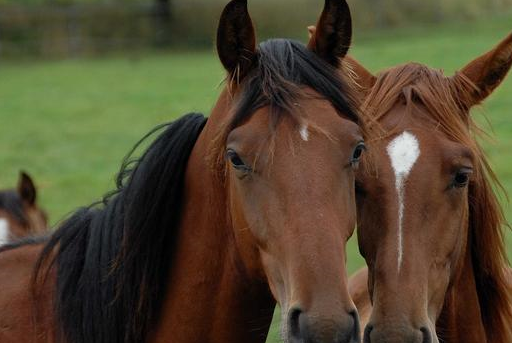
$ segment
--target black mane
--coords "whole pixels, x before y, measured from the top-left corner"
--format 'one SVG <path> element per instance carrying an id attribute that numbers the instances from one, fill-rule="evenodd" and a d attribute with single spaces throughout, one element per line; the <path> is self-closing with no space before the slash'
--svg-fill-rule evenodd
<path id="1" fill-rule="evenodd" d="M 257 66 L 246 77 L 242 82 L 242 91 L 238 100 L 235 114 L 230 124 L 231 129 L 245 122 L 258 109 L 265 106 L 270 106 L 273 126 L 275 126 L 281 117 L 282 113 L 292 116 L 300 114 L 295 104 L 300 97 L 304 96 L 304 88 L 309 87 L 331 103 L 338 112 L 359 125 L 363 124 L 357 113 L 352 89 L 343 77 L 342 71 L 336 69 L 298 41 L 282 39 L 271 39 L 260 44 L 256 56 Z M 301 118 L 295 118 L 298 122 Z"/>
<path id="2" fill-rule="evenodd" d="M 57 288 L 55 293 L 56 313 L 59 323 L 58 341 L 78 343 L 143 343 L 149 331 L 158 319 L 174 249 L 173 243 L 180 216 L 184 174 L 190 154 L 206 120 L 201 114 L 189 114 L 172 123 L 159 126 L 140 141 L 124 161 L 117 180 L 117 189 L 101 202 L 79 210 L 73 215 L 51 236 L 42 253 L 36 269 L 35 280 L 47 272 L 41 267 L 51 261 L 57 271 Z M 165 129 L 138 160 L 132 160 L 130 156 L 145 139 L 160 129 Z"/>

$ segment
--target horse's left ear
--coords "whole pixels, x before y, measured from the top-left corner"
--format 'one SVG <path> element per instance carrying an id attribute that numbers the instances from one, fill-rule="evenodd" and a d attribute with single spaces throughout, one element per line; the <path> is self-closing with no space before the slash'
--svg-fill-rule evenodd
<path id="1" fill-rule="evenodd" d="M 37 193 L 36 188 L 32 179 L 28 174 L 22 171 L 18 182 L 18 192 L 21 197 L 23 201 L 30 205 L 34 205 L 36 201 Z"/>
<path id="2" fill-rule="evenodd" d="M 346 56 L 351 44 L 352 34 L 352 21 L 349 6 L 345 0 L 325 0 L 324 8 L 320 18 L 316 26 L 316 31 L 310 26 L 310 39 L 308 48 L 315 52 L 326 61 L 335 67 L 339 67 L 341 59 Z"/>
<path id="3" fill-rule="evenodd" d="M 468 108 L 479 103 L 489 96 L 502 82 L 510 69 L 512 64 L 512 33 L 507 38 L 502 41 L 499 45 L 492 50 L 469 63 L 460 72 L 477 86 L 477 90 L 473 92 L 469 101 Z"/>
<path id="4" fill-rule="evenodd" d="M 219 23 L 217 34 L 217 49 L 220 60 L 225 68 L 228 72 L 231 79 L 235 81 L 240 82 L 255 65 L 256 47 L 256 40 L 254 28 L 247 7 L 247 0 L 233 0 L 227 4 L 222 13 Z"/>

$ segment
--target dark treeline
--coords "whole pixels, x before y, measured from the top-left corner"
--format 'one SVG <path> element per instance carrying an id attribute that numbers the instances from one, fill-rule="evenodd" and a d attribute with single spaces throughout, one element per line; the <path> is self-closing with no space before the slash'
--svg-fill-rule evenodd
<path id="1" fill-rule="evenodd" d="M 104 54 L 113 51 L 137 51 L 141 49 L 194 48 L 210 48 L 213 40 L 217 18 L 227 0 L 107 0 L 0 0 L 0 57 L 61 57 Z M 428 1 L 406 0 L 349 0 L 352 9 L 356 31 L 379 27 L 389 27 L 409 25 L 413 23 L 427 23 L 472 18 L 488 13 L 512 10 L 512 0 L 432 0 Z M 319 0 L 260 0 L 250 2 L 251 12 L 257 21 L 260 38 L 277 35 L 299 38 L 305 38 L 307 25 L 315 22 L 323 2 Z"/>

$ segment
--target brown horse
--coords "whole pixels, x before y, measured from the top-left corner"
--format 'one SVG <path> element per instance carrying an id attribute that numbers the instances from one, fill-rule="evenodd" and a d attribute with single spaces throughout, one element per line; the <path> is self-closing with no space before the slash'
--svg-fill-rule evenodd
<path id="1" fill-rule="evenodd" d="M 21 171 L 17 189 L 0 191 L 0 245 L 8 243 L 14 240 L 33 235 L 42 234 L 47 230 L 47 217 L 45 211 L 40 208 L 37 203 L 37 191 L 33 181 L 28 174 Z"/>
<path id="2" fill-rule="evenodd" d="M 375 138 L 370 142 L 371 161 L 364 160 L 357 176 L 358 228 L 359 248 L 369 267 L 350 279 L 351 294 L 366 325 L 364 343 L 428 343 L 435 342 L 458 343 L 512 343 L 512 308 L 511 289 L 507 281 L 508 266 L 502 229 L 505 220 L 492 186 L 496 179 L 475 137 L 480 131 L 470 116 L 470 109 L 484 100 L 502 82 L 512 63 L 512 34 L 494 49 L 470 63 L 453 77 L 445 77 L 440 71 L 412 63 L 392 68 L 374 76 L 354 60 L 348 62 L 365 94 L 362 109 L 372 123 L 368 134 Z"/>
<path id="3" fill-rule="evenodd" d="M 118 177 L 118 189 L 101 203 L 78 211 L 53 234 L 48 242 L 11 246 L 0 252 L 0 342 L 5 343 L 17 342 L 129 343 L 152 342 L 265 342 L 276 301 L 281 305 L 283 317 L 283 338 L 288 342 L 348 343 L 359 341 L 358 317 L 348 292 L 345 264 L 345 245 L 355 227 L 355 171 L 364 148 L 360 123 L 349 84 L 337 69 L 351 42 L 351 20 L 346 1 L 327 0 L 314 43 L 308 48 L 298 42 L 280 39 L 267 41 L 256 47 L 254 31 L 245 0 L 234 0 L 227 5 L 220 19 L 217 42 L 220 59 L 228 72 L 227 85 L 207 121 L 200 115 L 189 115 L 167 126 L 137 162 L 128 158 Z"/>

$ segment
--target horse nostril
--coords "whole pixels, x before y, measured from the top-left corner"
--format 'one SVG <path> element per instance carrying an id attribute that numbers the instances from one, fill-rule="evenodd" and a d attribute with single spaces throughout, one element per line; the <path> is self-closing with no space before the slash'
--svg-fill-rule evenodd
<path id="1" fill-rule="evenodd" d="M 306 325 L 304 316 L 302 310 L 299 308 L 295 308 L 290 311 L 289 318 L 290 332 L 292 338 L 300 341 L 304 340 L 306 335 Z"/>
<path id="2" fill-rule="evenodd" d="M 370 338 L 372 330 L 373 330 L 373 326 L 372 324 L 368 324 L 365 328 L 364 333 L 364 337 L 363 342 L 366 343 L 371 343 L 371 338 Z"/>
<path id="3" fill-rule="evenodd" d="M 351 317 L 353 322 L 352 335 L 351 341 L 359 343 L 361 341 L 360 336 L 360 325 L 359 316 L 356 310 L 353 310 L 349 312 L 349 314 Z"/>
<path id="4" fill-rule="evenodd" d="M 426 327 L 423 327 L 419 330 L 422 332 L 423 336 L 423 338 L 422 343 L 431 343 L 433 342 L 432 335 L 431 331 Z"/>

